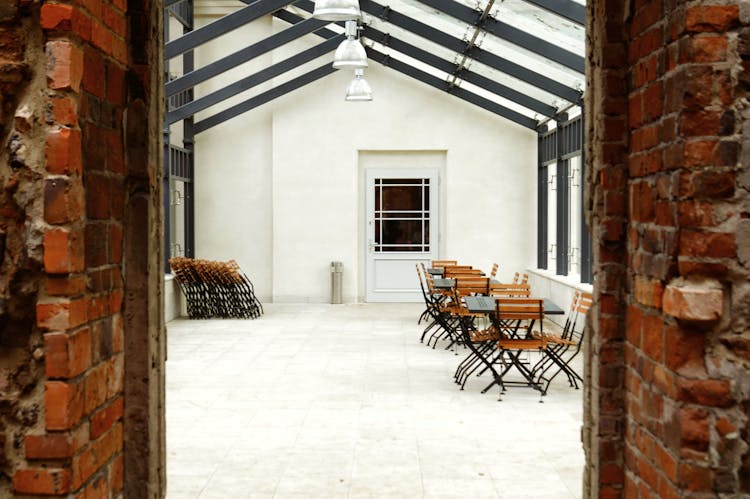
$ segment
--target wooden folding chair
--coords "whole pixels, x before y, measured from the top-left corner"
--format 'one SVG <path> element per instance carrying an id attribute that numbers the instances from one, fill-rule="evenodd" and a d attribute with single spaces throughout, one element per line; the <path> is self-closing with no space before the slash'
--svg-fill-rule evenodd
<path id="1" fill-rule="evenodd" d="M 431 263 L 432 268 L 442 268 L 446 266 L 457 265 L 457 261 L 455 260 L 433 260 Z"/>
<path id="2" fill-rule="evenodd" d="M 499 267 L 498 263 L 493 263 L 492 268 L 490 274 L 490 278 L 493 279 L 495 278 L 499 269 Z"/>
<path id="3" fill-rule="evenodd" d="M 546 359 L 542 359 L 533 370 L 538 382 L 544 385 L 542 393 L 546 393 L 553 379 L 562 372 L 567 376 L 570 386 L 579 389 L 579 382 L 583 384 L 583 378 L 571 366 L 571 362 L 581 351 L 585 330 L 585 317 L 592 303 L 592 295 L 588 293 L 577 293 L 577 302 L 575 297 L 566 325 L 568 329 L 566 333 L 565 328 L 560 335 L 545 335 L 550 347 L 548 349 Z M 579 327 L 579 320 L 582 316 L 582 323 Z"/>
<path id="4" fill-rule="evenodd" d="M 520 358 L 523 352 L 535 352 L 544 353 L 547 348 L 547 340 L 543 331 L 544 303 L 543 299 L 531 298 L 507 298 L 501 297 L 495 299 L 496 309 L 492 319 L 495 326 L 501 333 L 501 338 L 497 343 L 499 354 L 497 359 L 504 365 L 503 370 L 499 374 L 499 382 L 501 393 L 505 392 L 508 385 L 517 385 L 530 387 L 539 391 L 542 397 L 544 393 L 540 385 L 534 378 L 533 372 L 526 361 Z M 505 379 L 506 374 L 513 368 L 520 373 L 524 381 L 513 381 Z M 532 326 L 539 322 L 539 337 L 534 337 L 526 334 L 520 335 L 520 331 L 530 331 Z M 485 392 L 498 382 L 493 382 L 482 391 Z"/>

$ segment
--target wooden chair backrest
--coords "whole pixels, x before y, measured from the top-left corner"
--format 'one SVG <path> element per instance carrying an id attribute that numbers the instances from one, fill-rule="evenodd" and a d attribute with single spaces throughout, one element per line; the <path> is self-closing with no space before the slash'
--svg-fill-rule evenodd
<path id="1" fill-rule="evenodd" d="M 515 272 L 514 276 L 513 281 L 514 284 L 518 284 L 519 282 L 520 275 L 519 272 Z"/>
<path id="2" fill-rule="evenodd" d="M 593 297 L 591 293 L 581 292 L 579 300 L 577 307 L 578 312 L 581 313 L 586 314 L 590 308 L 593 302 Z"/>
<path id="3" fill-rule="evenodd" d="M 457 265 L 457 261 L 455 260 L 434 260 L 431 262 L 432 268 L 442 268 L 446 266 Z"/>
<path id="4" fill-rule="evenodd" d="M 483 274 L 480 269 L 474 269 L 469 266 L 456 266 L 452 267 L 444 267 L 443 278 L 452 278 L 457 275 L 471 275 L 482 276 Z"/>
<path id="5" fill-rule="evenodd" d="M 525 273 L 522 276 L 521 283 L 523 284 L 527 284 L 529 279 L 529 275 Z"/>
<path id="6" fill-rule="evenodd" d="M 490 285 L 490 294 L 493 296 L 518 297 L 530 297 L 530 286 L 527 284 L 516 284 L 496 283 Z"/>
<path id="7" fill-rule="evenodd" d="M 499 267 L 500 266 L 496 263 L 493 263 L 492 268 L 490 274 L 490 278 L 495 278 L 497 274 Z"/>
<path id="8" fill-rule="evenodd" d="M 485 277 L 477 277 L 472 276 L 468 277 L 460 277 L 456 278 L 455 288 L 459 296 L 467 296 L 473 294 L 480 294 L 484 295 L 488 294 L 490 287 L 490 279 Z"/>
<path id="9" fill-rule="evenodd" d="M 515 320 L 534 320 L 541 321 L 544 316 L 544 303 L 543 299 L 535 298 L 501 298 L 495 299 L 495 312 L 497 319 L 502 321 Z"/>

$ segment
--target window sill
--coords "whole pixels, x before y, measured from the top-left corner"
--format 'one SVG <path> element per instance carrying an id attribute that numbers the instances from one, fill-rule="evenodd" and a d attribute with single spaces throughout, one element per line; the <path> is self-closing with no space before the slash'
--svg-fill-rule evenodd
<path id="1" fill-rule="evenodd" d="M 553 271 L 545 269 L 535 269 L 526 269 L 529 273 L 567 286 L 584 292 L 591 293 L 593 292 L 593 285 L 591 284 L 580 282 L 580 275 L 574 275 L 564 276 L 558 275 Z"/>

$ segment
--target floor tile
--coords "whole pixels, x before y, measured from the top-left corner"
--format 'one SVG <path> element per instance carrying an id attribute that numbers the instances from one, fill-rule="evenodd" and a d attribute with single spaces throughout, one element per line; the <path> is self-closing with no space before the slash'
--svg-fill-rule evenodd
<path id="1" fill-rule="evenodd" d="M 257 320 L 173 321 L 168 324 L 169 358 L 167 365 L 167 474 L 169 499 L 342 497 L 347 498 L 446 498 L 487 497 L 580 498 L 584 457 L 580 442 L 582 391 L 570 388 L 565 380 L 556 380 L 541 405 L 538 393 L 522 388 L 509 388 L 499 403 L 497 389 L 481 395 L 488 377 L 472 377 L 462 392 L 452 380 L 453 371 L 465 354 L 426 347 L 418 341 L 423 327 L 415 324 L 422 307 L 410 304 L 325 305 L 267 304 L 265 316 Z"/>

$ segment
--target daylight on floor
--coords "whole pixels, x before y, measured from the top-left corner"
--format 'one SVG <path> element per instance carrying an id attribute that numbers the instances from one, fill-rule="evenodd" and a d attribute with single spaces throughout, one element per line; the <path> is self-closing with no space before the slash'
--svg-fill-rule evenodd
<path id="1" fill-rule="evenodd" d="M 590 238 L 582 216 L 584 53 L 584 5 L 573 2 L 401 0 L 384 5 L 371 1 L 225 2 L 198 0 L 170 6 L 166 29 L 168 149 L 165 166 L 166 253 L 171 257 L 165 288 L 168 341 L 167 382 L 167 491 L 173 498 L 278 497 L 581 497 L 584 457 L 581 441 L 583 368 L 581 350 L 592 287 Z"/>
<path id="2" fill-rule="evenodd" d="M 118 499 L 301 498 L 750 498 L 750 1 L 740 0 L 0 0 L 0 498 Z"/>

